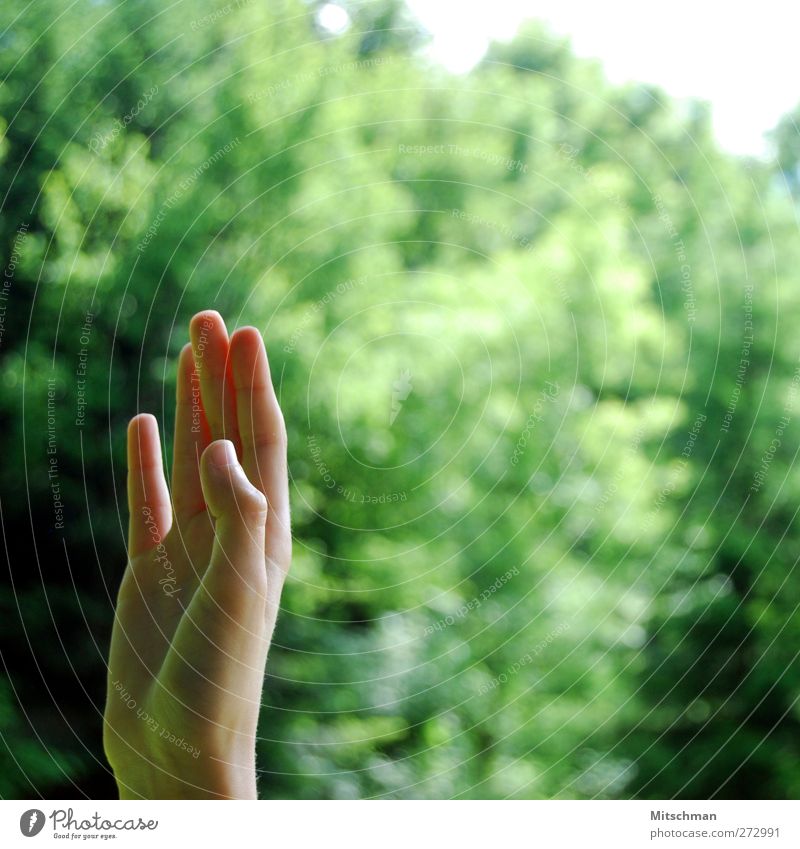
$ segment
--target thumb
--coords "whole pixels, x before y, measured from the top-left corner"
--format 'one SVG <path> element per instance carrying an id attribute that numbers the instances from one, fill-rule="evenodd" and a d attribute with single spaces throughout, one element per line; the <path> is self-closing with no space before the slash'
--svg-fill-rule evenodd
<path id="1" fill-rule="evenodd" d="M 216 440 L 204 450 L 201 460 L 201 481 L 204 499 L 215 522 L 215 540 L 206 584 L 209 591 L 214 594 L 215 573 L 219 573 L 220 580 L 231 590 L 237 585 L 244 583 L 259 595 L 265 587 L 266 575 L 264 548 L 268 505 L 266 497 L 248 479 L 238 460 L 233 443 L 228 440 Z"/>
<path id="2" fill-rule="evenodd" d="M 222 439 L 213 442 L 204 450 L 201 460 L 201 481 L 204 498 L 212 516 L 225 524 L 234 524 L 253 529 L 265 525 L 267 513 L 267 500 L 263 493 L 250 482 L 238 460 L 233 443 L 228 440 Z"/>
<path id="3" fill-rule="evenodd" d="M 262 670 L 265 653 L 263 634 L 265 619 L 267 580 L 264 545 L 267 510 L 267 499 L 248 479 L 238 461 L 233 444 L 228 439 L 211 442 L 202 454 L 200 474 L 204 499 L 215 522 L 213 549 L 208 567 L 178 628 L 164 668 L 166 675 L 185 675 L 187 666 L 208 685 L 214 685 L 228 697 L 240 696 L 250 703 L 259 699 L 262 673 L 253 678 L 252 670 Z"/>

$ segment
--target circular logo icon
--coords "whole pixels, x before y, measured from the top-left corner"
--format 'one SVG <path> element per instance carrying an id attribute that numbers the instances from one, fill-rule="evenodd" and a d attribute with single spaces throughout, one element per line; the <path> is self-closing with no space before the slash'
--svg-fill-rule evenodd
<path id="1" fill-rule="evenodd" d="M 45 815 L 41 810 L 35 809 L 30 809 L 22 814 L 20 818 L 20 829 L 23 835 L 30 837 L 37 835 L 43 829 L 45 822 Z"/>

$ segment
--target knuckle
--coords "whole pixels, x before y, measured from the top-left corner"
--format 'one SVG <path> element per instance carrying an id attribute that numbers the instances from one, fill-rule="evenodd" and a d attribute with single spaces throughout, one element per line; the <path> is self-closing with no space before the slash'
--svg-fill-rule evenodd
<path id="1" fill-rule="evenodd" d="M 242 516 L 249 521 L 262 523 L 266 521 L 268 510 L 268 503 L 266 498 L 262 492 L 252 488 L 245 492 L 237 499 L 239 510 Z"/>

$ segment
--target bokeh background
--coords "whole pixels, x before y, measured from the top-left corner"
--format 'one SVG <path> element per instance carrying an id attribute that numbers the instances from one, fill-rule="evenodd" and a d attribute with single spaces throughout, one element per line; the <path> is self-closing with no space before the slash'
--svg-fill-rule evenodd
<path id="1" fill-rule="evenodd" d="M 800 793 L 799 465 L 800 315 L 798 216 L 800 141 L 791 113 L 776 125 L 768 156 L 735 156 L 719 147 L 707 103 L 670 97 L 654 85 L 609 83 L 601 63 L 576 57 L 566 40 L 533 21 L 462 74 L 447 70 L 425 53 L 426 33 L 402 3 L 229 2 L 79 2 L 63 6 L 7 0 L 0 10 L 0 366 L 3 571 L 0 619 L 0 797 L 112 797 L 116 789 L 101 752 L 101 718 L 113 601 L 125 564 L 124 444 L 126 420 L 139 410 L 156 413 L 170 458 L 175 364 L 193 311 L 216 307 L 232 326 L 255 323 L 264 333 L 289 432 L 295 558 L 269 663 L 259 738 L 259 794 L 264 798 L 612 798 L 797 797 Z"/>

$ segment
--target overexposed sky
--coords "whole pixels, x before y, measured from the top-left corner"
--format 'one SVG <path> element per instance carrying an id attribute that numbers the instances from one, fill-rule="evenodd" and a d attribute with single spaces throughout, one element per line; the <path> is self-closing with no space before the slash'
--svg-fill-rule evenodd
<path id="1" fill-rule="evenodd" d="M 766 149 L 761 135 L 800 100 L 800 51 L 798 47 L 800 4 L 783 0 L 761 0 L 757 3 L 724 3 L 713 0 L 672 0 L 668 3 L 627 0 L 592 1 L 554 0 L 407 0 L 409 7 L 433 36 L 430 54 L 452 70 L 462 73 L 477 63 L 490 39 L 510 39 L 523 19 L 534 17 L 548 22 L 555 34 L 568 36 L 577 55 L 599 58 L 613 82 L 638 81 L 657 84 L 674 96 L 697 96 L 712 103 L 716 133 L 722 145 L 730 152 L 761 155 Z"/>

